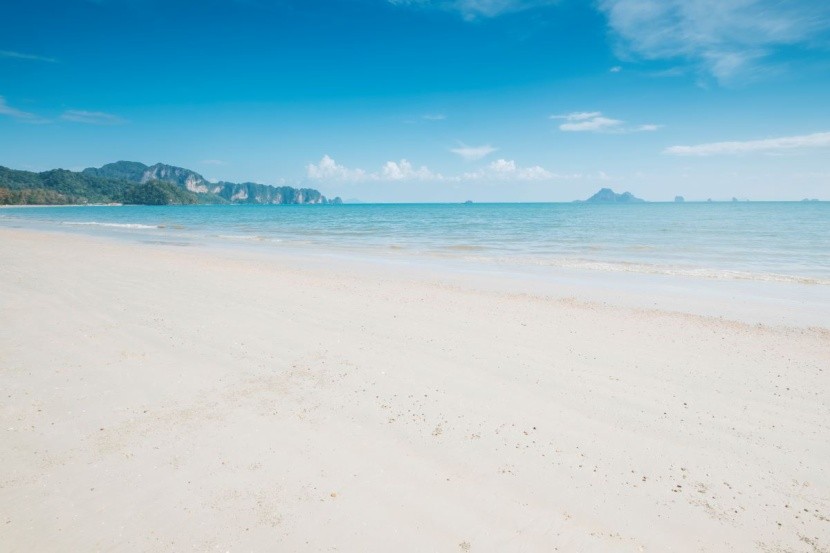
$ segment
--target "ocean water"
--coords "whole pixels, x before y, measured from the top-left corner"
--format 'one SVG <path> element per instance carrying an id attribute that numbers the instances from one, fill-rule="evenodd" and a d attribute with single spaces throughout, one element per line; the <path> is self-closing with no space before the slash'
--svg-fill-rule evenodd
<path id="1" fill-rule="evenodd" d="M 565 268 L 594 271 L 680 275 L 696 279 L 773 281 L 805 285 L 830 286 L 830 202 L 734 202 L 730 203 L 658 203 L 606 205 L 570 203 L 530 204 L 365 204 L 333 206 L 98 206 L 1 209 L 0 226 L 37 228 L 111 236 L 129 240 L 187 245 L 216 244 L 312 252 L 369 255 L 384 259 L 450 260 L 475 266 L 543 271 Z"/>

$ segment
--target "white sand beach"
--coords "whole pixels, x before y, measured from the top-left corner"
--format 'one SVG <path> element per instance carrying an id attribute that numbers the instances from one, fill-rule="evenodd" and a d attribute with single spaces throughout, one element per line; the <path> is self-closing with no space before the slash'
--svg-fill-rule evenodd
<path id="1" fill-rule="evenodd" d="M 777 325 L 596 301 L 571 289 L 561 296 L 483 287 L 461 277 L 304 260 L 286 255 L 126 242 L 65 234 L 0 229 L 0 551 L 9 552 L 126 551 L 432 551 L 441 552 L 586 551 L 691 551 L 830 552 L 830 330 L 821 326 Z"/>

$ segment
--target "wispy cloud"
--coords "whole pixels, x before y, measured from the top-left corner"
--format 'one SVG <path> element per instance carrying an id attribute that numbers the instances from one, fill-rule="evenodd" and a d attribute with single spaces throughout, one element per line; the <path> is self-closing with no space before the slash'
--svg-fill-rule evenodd
<path id="1" fill-rule="evenodd" d="M 36 124 L 48 122 L 48 120 L 33 113 L 23 111 L 13 107 L 7 103 L 4 97 L 0 96 L 0 115 L 4 115 L 15 119 L 24 122 Z"/>
<path id="2" fill-rule="evenodd" d="M 620 66 L 614 66 L 609 69 L 609 72 L 614 73 L 618 73 L 622 71 L 622 67 Z"/>
<path id="3" fill-rule="evenodd" d="M 601 112 L 575 112 L 570 114 L 560 115 L 553 115 L 550 119 L 560 119 L 566 121 L 558 126 L 561 131 L 577 132 L 599 132 L 606 131 L 620 127 L 624 121 L 603 117 Z"/>
<path id="4" fill-rule="evenodd" d="M 20 60 L 33 61 L 45 62 L 50 63 L 57 63 L 57 60 L 54 58 L 36 55 L 4 50 L 0 50 L 0 58 L 8 58 Z"/>
<path id="5" fill-rule="evenodd" d="M 754 76 L 777 49 L 788 46 L 807 47 L 818 45 L 828 46 L 830 25 L 830 3 L 822 1 L 736 0 L 599 0 L 598 7 L 608 17 L 608 24 L 618 41 L 617 48 L 620 56 L 650 60 L 684 59 L 723 83 Z"/>
<path id="6" fill-rule="evenodd" d="M 467 161 L 476 161 L 484 158 L 497 150 L 498 149 L 488 144 L 486 145 L 472 147 L 462 144 L 459 147 L 450 149 L 450 152 L 460 156 L 462 158 Z"/>
<path id="7" fill-rule="evenodd" d="M 97 112 L 78 110 L 67 110 L 59 117 L 63 120 L 80 123 L 99 125 L 111 125 L 124 124 L 126 120 L 116 115 L 102 112 Z"/>
<path id="8" fill-rule="evenodd" d="M 492 18 L 503 14 L 522 11 L 549 5 L 557 4 L 560 0 L 387 0 L 391 5 L 439 9 L 447 11 L 453 11 L 461 14 L 466 20 L 474 20 L 480 18 Z"/>
<path id="9" fill-rule="evenodd" d="M 772 153 L 789 150 L 830 147 L 830 132 L 757 140 L 745 141 L 733 141 L 709 143 L 690 146 L 677 145 L 666 148 L 663 153 L 674 155 L 704 156 L 730 154 L 765 153 Z"/>
<path id="10" fill-rule="evenodd" d="M 602 112 L 577 112 L 561 115 L 553 115 L 549 117 L 552 119 L 565 121 L 558 126 L 561 131 L 570 132 L 591 132 L 614 133 L 623 133 L 649 131 L 653 131 L 657 130 L 662 126 L 653 124 L 645 124 L 632 127 L 626 127 L 623 120 L 615 119 L 603 116 Z"/>
<path id="11" fill-rule="evenodd" d="M 447 118 L 445 114 L 441 113 L 437 113 L 433 114 L 426 114 L 422 116 L 422 119 L 429 121 L 439 121 L 446 120 Z"/>

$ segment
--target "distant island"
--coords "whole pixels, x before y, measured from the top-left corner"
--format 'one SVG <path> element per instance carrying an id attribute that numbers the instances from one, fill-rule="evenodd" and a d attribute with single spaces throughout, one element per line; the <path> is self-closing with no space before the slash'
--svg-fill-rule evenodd
<path id="1" fill-rule="evenodd" d="M 603 188 L 583 202 L 584 203 L 643 203 L 645 200 L 638 198 L 629 192 L 625 192 L 621 194 L 615 193 L 611 188 Z M 582 202 L 582 200 L 577 200 L 577 202 Z"/>
<path id="2" fill-rule="evenodd" d="M 308 188 L 279 187 L 249 182 L 242 183 L 222 182 L 211 183 L 199 174 L 191 170 L 159 163 L 149 166 L 138 162 L 120 161 L 97 168 L 87 168 L 80 172 L 58 169 L 38 173 L 15 170 L 0 166 L 0 205 L 132 204 L 143 205 L 236 204 L 342 204 L 340 197 L 329 199 L 316 190 Z"/>

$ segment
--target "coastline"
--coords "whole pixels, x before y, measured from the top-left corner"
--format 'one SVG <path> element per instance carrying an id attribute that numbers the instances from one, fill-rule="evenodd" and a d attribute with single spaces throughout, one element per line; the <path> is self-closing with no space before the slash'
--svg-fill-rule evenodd
<path id="1" fill-rule="evenodd" d="M 11 208 L 45 208 L 68 207 L 121 207 L 126 204 L 121 203 L 89 203 L 85 204 L 4 204 L 0 205 L 0 209 Z"/>
<path id="2" fill-rule="evenodd" d="M 10 396 L 0 409 L 6 444 L 0 459 L 7 472 L 0 482 L 1 540 L 16 550 L 116 549 L 175 550 L 194 548 L 316 550 L 397 548 L 445 551 L 595 550 L 635 551 L 698 550 L 819 551 L 830 545 L 830 500 L 827 360 L 830 356 L 830 331 L 822 321 L 786 318 L 787 324 L 759 325 L 757 315 L 736 316 L 716 297 L 702 314 L 691 308 L 697 293 L 670 283 L 649 306 L 649 291 L 620 285 L 633 300 L 596 291 L 578 274 L 544 289 L 539 282 L 421 267 L 369 264 L 339 256 L 307 256 L 246 250 L 133 243 L 69 234 L 0 228 L 0 373 Z M 755 311 L 776 311 L 780 303 L 770 302 Z"/>

